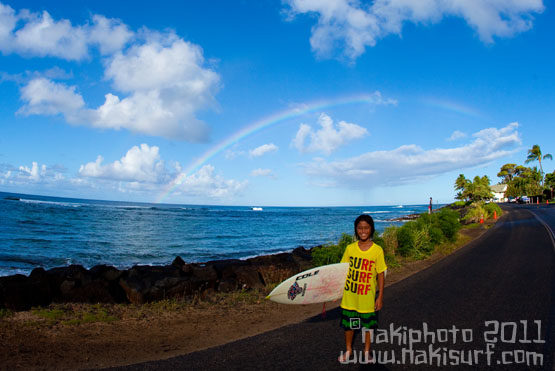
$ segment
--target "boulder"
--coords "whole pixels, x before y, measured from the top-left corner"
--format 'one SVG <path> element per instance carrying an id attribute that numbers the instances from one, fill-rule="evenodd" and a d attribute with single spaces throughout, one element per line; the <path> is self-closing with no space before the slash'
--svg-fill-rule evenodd
<path id="1" fill-rule="evenodd" d="M 130 302 L 138 304 L 171 298 L 189 296 L 209 288 L 215 289 L 217 282 L 217 274 L 214 268 L 210 266 L 195 265 L 191 267 L 191 272 L 190 276 L 186 276 L 183 271 L 174 266 L 155 267 L 147 266 L 136 266 L 130 269 L 127 275 L 120 278 L 119 285 L 125 293 L 126 297 Z"/>
<path id="2" fill-rule="evenodd" d="M 59 301 L 61 302 L 69 300 L 66 296 L 70 291 L 71 287 L 79 287 L 92 282 L 93 278 L 91 273 L 81 265 L 71 265 L 67 267 L 61 267 L 49 269 L 45 273 L 44 279 L 46 279 L 52 291 L 54 301 Z M 63 287 L 64 294 L 62 294 L 62 283 Z"/>
<path id="3" fill-rule="evenodd" d="M 189 296 L 201 290 L 206 282 L 197 281 L 187 277 L 167 277 L 154 280 L 148 277 L 138 278 L 140 277 L 122 277 L 119 282 L 120 286 L 124 290 L 126 297 L 131 303 L 140 304 L 172 298 L 179 298 Z"/>
<path id="4" fill-rule="evenodd" d="M 177 256 L 174 260 L 171 265 L 179 269 L 182 269 L 186 264 L 184 260 L 179 256 Z"/>
<path id="5" fill-rule="evenodd" d="M 106 303 L 120 303 L 126 301 L 125 293 L 120 286 L 109 281 L 101 279 L 98 279 L 82 285 L 77 285 L 75 281 L 64 281 L 60 287 L 61 295 L 61 301 L 66 302 Z"/>
<path id="6" fill-rule="evenodd" d="M 227 259 L 229 260 L 211 261 L 205 264 L 214 267 L 218 275 L 218 279 L 220 280 L 220 285 L 225 281 L 233 281 L 236 287 L 244 289 L 262 288 L 264 287 L 264 283 L 258 271 L 257 267 L 252 265 L 250 261 L 234 259 Z M 224 285 L 226 291 L 230 285 L 226 282 Z"/>
<path id="7" fill-rule="evenodd" d="M 216 282 L 218 278 L 218 275 L 216 270 L 213 266 L 201 264 L 193 265 L 191 271 L 191 277 L 196 280 L 205 281 L 208 283 L 212 284 Z"/>
<path id="8" fill-rule="evenodd" d="M 298 247 L 292 251 L 292 254 L 293 258 L 299 267 L 300 271 L 301 271 L 307 270 L 313 267 L 312 264 L 312 259 L 311 250 L 309 249 L 305 249 L 304 247 L 300 246 Z"/>
<path id="9" fill-rule="evenodd" d="M 260 267 L 250 264 L 246 265 L 236 266 L 231 266 L 229 270 L 233 273 L 234 280 L 238 283 L 240 288 L 251 289 L 263 289 L 265 285 L 265 282 L 260 271 Z"/>
<path id="10" fill-rule="evenodd" d="M 218 291 L 221 292 L 225 293 L 234 291 L 240 288 L 237 281 L 236 281 L 232 279 L 224 279 L 226 280 L 221 280 L 218 285 Z"/>
<path id="11" fill-rule="evenodd" d="M 93 279 L 104 279 L 104 280 L 117 282 L 124 272 L 119 270 L 114 267 L 105 265 L 98 265 L 91 268 L 89 272 L 93 275 Z"/>
<path id="12" fill-rule="evenodd" d="M 20 274 L 4 277 L 0 277 L 0 306 L 11 310 L 18 311 L 27 310 L 33 307 L 48 305 L 52 300 L 52 293 L 48 282 L 43 280 L 37 279 L 36 276 L 32 279 Z"/>
<path id="13" fill-rule="evenodd" d="M 280 253 L 280 254 L 261 256 L 253 258 L 247 260 L 250 264 L 256 268 L 265 286 L 266 284 L 278 283 L 291 276 L 301 271 L 301 268 L 291 253 Z"/>
<path id="14" fill-rule="evenodd" d="M 134 304 L 142 304 L 146 302 L 145 295 L 145 291 L 148 289 L 142 280 L 137 277 L 127 277 L 129 276 L 120 278 L 119 284 L 125 293 L 128 301 Z"/>
<path id="15" fill-rule="evenodd" d="M 169 277 L 167 276 L 176 277 L 180 277 L 183 275 L 182 270 L 172 265 L 164 266 L 154 266 L 138 265 L 133 267 L 126 272 L 129 277 Z"/>
<path id="16" fill-rule="evenodd" d="M 121 270 L 105 265 L 98 265 L 88 270 L 79 264 L 45 270 L 41 268 L 34 269 L 29 276 L 17 275 L 0 278 L 0 306 L 15 310 L 25 310 L 35 306 L 45 306 L 53 301 L 64 302 L 115 303 L 130 302 L 139 304 L 163 299 L 196 295 L 210 296 L 217 292 L 228 292 L 239 289 L 264 289 L 265 285 L 279 282 L 303 270 L 310 269 L 312 260 L 311 251 L 299 246 L 293 252 L 257 257 L 245 260 L 232 259 L 207 262 L 203 264 L 195 263 L 187 263 L 179 256 L 175 258 L 171 265 L 163 266 L 135 266 L 127 270 Z"/>

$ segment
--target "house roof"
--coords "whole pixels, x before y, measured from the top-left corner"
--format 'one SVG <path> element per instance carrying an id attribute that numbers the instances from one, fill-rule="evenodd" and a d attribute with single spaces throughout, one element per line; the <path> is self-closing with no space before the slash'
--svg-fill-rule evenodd
<path id="1" fill-rule="evenodd" d="M 507 189 L 507 184 L 499 184 L 491 186 L 490 187 L 494 193 L 502 193 L 506 191 Z"/>

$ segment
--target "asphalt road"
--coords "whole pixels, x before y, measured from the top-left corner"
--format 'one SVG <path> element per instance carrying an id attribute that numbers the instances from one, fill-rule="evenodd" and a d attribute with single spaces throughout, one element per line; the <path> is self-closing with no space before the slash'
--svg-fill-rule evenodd
<path id="1" fill-rule="evenodd" d="M 481 237 L 427 269 L 387 288 L 384 293 L 384 306 L 380 315 L 380 327 L 372 346 L 378 364 L 364 365 L 359 362 L 346 365 L 339 364 L 337 358 L 344 345 L 343 333 L 338 324 L 338 309 L 328 312 L 325 320 L 317 316 L 306 321 L 221 346 L 165 360 L 115 368 L 110 370 L 334 370 L 356 370 L 361 369 L 384 370 L 445 369 L 462 370 L 491 369 L 504 370 L 523 369 L 554 370 L 555 341 L 555 246 L 553 232 L 555 228 L 555 206 L 517 205 L 505 205 L 510 211 L 496 225 Z M 361 335 L 355 334 L 355 350 L 362 350 Z"/>

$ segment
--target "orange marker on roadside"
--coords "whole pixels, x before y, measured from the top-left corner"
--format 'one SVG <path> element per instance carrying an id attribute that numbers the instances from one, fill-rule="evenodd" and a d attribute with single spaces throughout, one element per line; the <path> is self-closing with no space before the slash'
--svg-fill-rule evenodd
<path id="1" fill-rule="evenodd" d="M 497 218 L 497 214 L 495 210 L 494 211 L 494 220 L 498 219 Z"/>
<path id="2" fill-rule="evenodd" d="M 484 219 L 483 215 L 481 215 L 480 220 L 480 224 L 483 224 L 484 223 Z"/>

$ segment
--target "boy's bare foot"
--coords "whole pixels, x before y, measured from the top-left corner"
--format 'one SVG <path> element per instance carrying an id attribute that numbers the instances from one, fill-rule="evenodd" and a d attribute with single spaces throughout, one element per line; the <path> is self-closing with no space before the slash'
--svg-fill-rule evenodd
<path id="1" fill-rule="evenodd" d="M 367 364 L 372 363 L 374 363 L 374 360 L 372 356 L 371 357 L 371 353 L 368 349 L 368 351 L 364 351 L 364 357 L 361 361 L 361 363 Z"/>
<path id="2" fill-rule="evenodd" d="M 342 350 L 339 357 L 338 356 L 338 361 L 343 364 L 349 363 L 349 359 L 353 353 L 353 351 L 352 350 L 348 350 L 344 352 Z"/>

